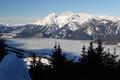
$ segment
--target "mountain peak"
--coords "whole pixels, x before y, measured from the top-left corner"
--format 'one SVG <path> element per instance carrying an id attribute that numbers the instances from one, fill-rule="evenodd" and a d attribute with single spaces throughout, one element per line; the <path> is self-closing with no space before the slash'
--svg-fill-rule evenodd
<path id="1" fill-rule="evenodd" d="M 80 22 L 78 23 L 82 24 L 89 19 L 93 18 L 92 17 L 91 15 L 84 13 L 79 13 L 81 14 L 75 13 L 73 13 L 69 11 L 68 12 L 60 13 L 52 13 L 45 17 L 41 19 L 36 22 L 35 23 L 35 24 L 40 25 L 45 25 L 43 26 L 48 25 L 53 25 L 51 24 L 59 25 L 59 27 L 62 27 L 67 24 L 71 22 Z"/>
<path id="2" fill-rule="evenodd" d="M 52 13 L 45 17 L 37 21 L 38 22 L 34 23 L 41 26 L 31 25 L 27 25 L 20 27 L 3 27 L 5 26 L 1 25 L 2 32 L 6 31 L 8 32 L 15 33 L 16 35 L 16 31 L 19 37 L 36 37 L 49 37 L 67 39 L 81 39 L 85 40 L 89 39 L 93 39 L 93 35 L 94 36 L 96 40 L 96 38 L 99 33 L 100 33 L 104 36 L 108 37 L 109 39 L 109 35 L 113 34 L 115 35 L 111 37 L 117 36 L 120 36 L 120 17 L 110 16 L 104 16 L 90 15 L 86 13 L 78 13 L 66 12 L 62 13 Z M 119 37 L 116 40 L 120 41 Z M 113 39 L 112 37 L 111 39 Z"/>
<path id="3" fill-rule="evenodd" d="M 67 24 L 70 24 L 73 23 L 71 24 L 75 23 L 79 23 L 77 24 L 81 25 L 86 22 L 87 22 L 92 19 L 101 20 L 108 20 L 113 22 L 120 21 L 120 17 L 110 16 L 97 16 L 88 14 L 83 12 L 81 13 L 75 13 L 68 11 L 67 12 L 59 13 L 52 13 L 45 17 L 41 19 L 36 22 L 35 23 L 35 24 L 45 26 L 49 26 L 50 28 L 52 24 L 53 25 L 55 26 L 55 25 L 59 27 L 60 28 Z"/>

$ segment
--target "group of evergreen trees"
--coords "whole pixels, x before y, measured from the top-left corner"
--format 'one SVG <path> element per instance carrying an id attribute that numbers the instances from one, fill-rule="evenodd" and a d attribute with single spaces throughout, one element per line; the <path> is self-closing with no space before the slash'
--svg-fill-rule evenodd
<path id="1" fill-rule="evenodd" d="M 2 33 L 0 33 L 0 63 L 3 58 L 7 53 L 5 49 L 5 43 L 6 39 L 4 38 Z"/>
<path id="2" fill-rule="evenodd" d="M 120 62 L 118 54 L 117 56 L 114 50 L 114 53 L 110 53 L 108 49 L 108 51 L 104 51 L 104 46 L 103 48 L 102 41 L 99 39 L 98 39 L 96 48 L 93 46 L 93 42 L 90 42 L 88 49 L 84 48 L 86 47 L 84 46 L 83 45 L 82 54 L 80 54 L 80 57 L 78 62 L 76 62 L 68 60 L 62 52 L 60 45 L 55 45 L 53 52 L 53 54 L 51 56 L 51 66 L 47 66 L 47 67 L 43 65 L 37 66 L 40 64 L 35 64 L 37 65 L 31 68 L 30 69 L 30 73 L 32 80 L 59 80 L 70 79 L 74 80 L 85 79 L 97 79 L 97 78 L 101 79 L 108 78 L 112 77 L 112 78 L 117 76 L 120 72 Z"/>
<path id="3" fill-rule="evenodd" d="M 68 60 L 65 55 L 65 54 L 62 53 L 62 49 L 61 49 L 60 45 L 55 44 L 54 49 L 51 55 L 50 62 L 51 62 L 50 65 L 45 65 L 42 63 L 41 63 L 40 59 L 38 60 L 35 59 L 39 57 L 35 54 L 32 55 L 32 61 L 29 70 L 30 75 L 32 80 L 60 80 L 69 79 L 73 80 L 88 79 L 95 79 L 100 78 L 98 79 L 110 78 L 111 76 L 111 78 L 115 77 L 114 78 L 118 77 L 119 79 L 120 69 L 120 60 L 118 54 L 117 56 L 115 50 L 114 53 L 110 53 L 108 49 L 108 51 L 105 51 L 101 41 L 100 38 L 99 38 L 97 42 L 97 47 L 93 46 L 93 42 L 90 42 L 90 44 L 88 48 L 87 49 L 84 45 L 82 49 L 82 54 L 80 54 L 78 63 L 73 61 L 75 60 Z M 6 54 L 5 45 L 5 40 L 6 39 L 2 38 L 2 33 L 0 36 L 0 62 Z"/>

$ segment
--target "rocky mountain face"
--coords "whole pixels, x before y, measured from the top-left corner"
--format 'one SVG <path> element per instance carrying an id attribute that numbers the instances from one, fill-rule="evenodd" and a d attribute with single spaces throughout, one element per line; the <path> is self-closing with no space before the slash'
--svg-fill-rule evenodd
<path id="1" fill-rule="evenodd" d="M 94 40 L 100 35 L 104 41 L 108 42 L 106 43 L 110 43 L 112 42 L 113 44 L 120 41 L 120 17 L 110 16 L 95 16 L 83 13 L 78 14 L 80 13 L 64 12 L 66 13 L 54 13 L 50 14 L 47 16 L 35 22 L 35 23 L 23 25 L 8 25 L 0 24 L 0 29 L 2 33 L 9 34 L 14 34 L 18 37 L 25 38 L 29 38 L 33 37 L 42 38 L 40 37 L 47 38 L 55 38 L 66 39 L 89 40 Z"/>

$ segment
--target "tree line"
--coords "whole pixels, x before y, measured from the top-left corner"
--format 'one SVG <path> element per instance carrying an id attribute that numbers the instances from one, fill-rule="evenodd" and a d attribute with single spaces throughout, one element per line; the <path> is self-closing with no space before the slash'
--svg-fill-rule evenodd
<path id="1" fill-rule="evenodd" d="M 35 54 L 32 55 L 32 61 L 29 69 L 29 73 L 31 77 L 32 80 L 62 80 L 66 79 L 69 80 L 69 79 L 73 80 L 90 79 L 101 79 L 114 78 L 119 78 L 120 70 L 120 63 L 119 54 L 118 56 L 114 50 L 114 53 L 110 53 L 109 50 L 105 51 L 104 49 L 102 40 L 100 38 L 97 40 L 97 44 L 96 48 L 93 44 L 93 42 L 90 42 L 89 46 L 87 49 L 84 45 L 82 49 L 82 54 L 80 54 L 79 59 L 77 62 L 74 62 L 74 60 L 68 60 L 65 55 L 64 53 L 63 55 L 62 49 L 59 44 L 55 44 L 54 49 L 52 52 L 53 53 L 49 56 L 51 57 L 50 62 L 51 62 L 50 65 L 44 65 L 40 60 L 36 60 L 37 55 Z M 7 53 L 5 50 L 5 45 L 4 47 L 5 41 L 1 36 L 0 38 L 0 61 L 2 60 Z"/>
<path id="2" fill-rule="evenodd" d="M 31 65 L 32 66 L 29 71 L 30 71 L 30 73 L 32 80 L 57 80 L 70 79 L 74 80 L 87 79 L 97 79 L 118 78 L 118 76 L 120 72 L 120 62 L 119 55 L 116 54 L 116 51 L 113 52 L 115 53 L 110 53 L 109 50 L 109 48 L 106 52 L 104 49 L 102 40 L 99 38 L 97 41 L 97 47 L 93 46 L 93 42 L 90 42 L 90 44 L 88 48 L 87 49 L 84 45 L 82 49 L 82 54 L 80 54 L 78 63 L 73 61 L 75 60 L 68 60 L 64 54 L 63 55 L 62 50 L 60 46 L 61 45 L 55 45 L 51 57 L 51 66 L 47 66 L 41 65 L 41 62 L 38 62 L 34 67 Z M 35 58 L 35 55 L 34 56 Z"/>

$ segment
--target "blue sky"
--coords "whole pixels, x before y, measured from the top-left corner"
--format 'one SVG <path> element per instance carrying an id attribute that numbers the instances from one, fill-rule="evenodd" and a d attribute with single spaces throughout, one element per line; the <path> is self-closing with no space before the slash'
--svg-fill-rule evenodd
<path id="1" fill-rule="evenodd" d="M 64 12 L 69 11 L 78 13 L 82 12 L 94 15 L 107 15 L 120 16 L 120 0 L 0 0 L 0 23 L 8 23 L 17 24 L 30 23 L 35 21 L 41 18 L 42 17 L 46 16 L 51 13 L 55 12 L 59 13 L 57 12 Z"/>

